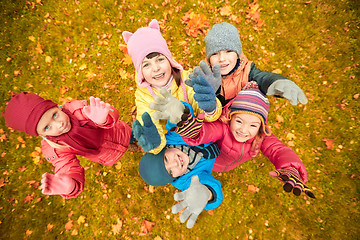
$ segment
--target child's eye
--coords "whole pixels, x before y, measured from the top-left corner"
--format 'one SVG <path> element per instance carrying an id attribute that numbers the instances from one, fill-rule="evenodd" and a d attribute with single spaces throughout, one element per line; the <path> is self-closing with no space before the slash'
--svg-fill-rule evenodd
<path id="1" fill-rule="evenodd" d="M 163 57 L 159 57 L 158 60 L 160 62 L 164 61 L 166 59 Z"/>
<path id="2" fill-rule="evenodd" d="M 171 171 L 170 169 L 169 173 L 172 178 L 173 176 L 172 169 Z"/>
<path id="3" fill-rule="evenodd" d="M 168 160 L 166 156 L 165 158 L 165 162 L 168 162 Z"/>
<path id="4" fill-rule="evenodd" d="M 57 112 L 53 114 L 53 118 L 55 118 L 59 115 L 58 114 Z"/>
<path id="5" fill-rule="evenodd" d="M 232 50 L 228 50 L 225 52 L 229 53 L 234 52 Z"/>
<path id="6" fill-rule="evenodd" d="M 50 129 L 50 126 L 46 126 L 44 129 L 44 131 L 46 131 Z"/>
<path id="7" fill-rule="evenodd" d="M 145 68 L 149 66 L 148 62 L 147 64 L 146 62 L 145 65 L 144 63 L 142 67 Z"/>
<path id="8" fill-rule="evenodd" d="M 240 120 L 236 120 L 237 123 L 241 124 L 243 122 Z"/>

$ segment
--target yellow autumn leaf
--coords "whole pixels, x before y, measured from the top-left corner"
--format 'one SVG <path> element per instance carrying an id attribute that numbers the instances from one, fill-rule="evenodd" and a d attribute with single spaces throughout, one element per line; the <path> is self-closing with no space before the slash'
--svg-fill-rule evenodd
<path id="1" fill-rule="evenodd" d="M 34 36 L 29 36 L 28 39 L 33 42 L 35 42 L 35 40 L 36 40 Z"/>
<path id="2" fill-rule="evenodd" d="M 284 122 L 284 118 L 280 115 L 277 115 L 276 118 L 277 122 L 282 123 L 280 122 Z"/>
<path id="3" fill-rule="evenodd" d="M 126 79 L 127 77 L 127 73 L 124 69 L 120 68 L 119 71 L 119 73 L 122 79 Z"/>
<path id="4" fill-rule="evenodd" d="M 118 161 L 115 166 L 116 169 L 119 170 L 121 169 L 122 165 L 120 161 Z"/>
<path id="5" fill-rule="evenodd" d="M 117 224 L 113 225 L 112 226 L 112 230 L 114 235 L 119 234 L 121 232 L 122 226 L 122 222 L 118 217 L 117 220 Z"/>
<path id="6" fill-rule="evenodd" d="M 47 226 L 47 230 L 50 231 L 51 231 L 51 229 L 55 226 L 49 223 Z"/>
<path id="7" fill-rule="evenodd" d="M 82 215 L 78 218 L 77 222 L 79 225 L 83 223 L 85 223 L 85 221 L 86 217 Z"/>
<path id="8" fill-rule="evenodd" d="M 34 231 L 28 230 L 26 232 L 26 236 L 30 236 L 33 232 Z"/>
<path id="9" fill-rule="evenodd" d="M 51 63 L 53 59 L 49 56 L 46 56 L 45 59 L 46 64 L 47 63 Z"/>
<path id="10" fill-rule="evenodd" d="M 127 54 L 125 54 L 125 56 L 122 61 L 125 65 L 131 65 L 132 64 L 132 60 L 130 56 Z"/>
<path id="11" fill-rule="evenodd" d="M 278 74 L 282 74 L 282 70 L 280 69 L 275 69 L 271 72 Z"/>
<path id="12" fill-rule="evenodd" d="M 287 140 L 291 140 L 296 139 L 296 136 L 292 133 L 288 133 L 286 137 Z"/>

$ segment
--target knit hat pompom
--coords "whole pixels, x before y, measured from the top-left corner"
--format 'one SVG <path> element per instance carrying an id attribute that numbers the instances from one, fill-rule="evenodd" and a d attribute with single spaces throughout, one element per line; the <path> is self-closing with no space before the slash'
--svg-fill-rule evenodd
<path id="1" fill-rule="evenodd" d="M 139 87 L 146 87 L 150 85 L 149 83 L 145 81 L 142 72 L 142 63 L 144 59 L 148 54 L 153 53 L 160 53 L 164 55 L 169 61 L 171 66 L 182 71 L 183 69 L 180 64 L 173 60 L 172 55 L 165 40 L 161 34 L 159 24 L 157 20 L 153 19 L 149 24 L 149 26 L 140 28 L 136 32 L 132 33 L 127 31 L 123 31 L 122 35 L 127 45 L 128 54 L 129 54 L 132 60 L 137 73 L 137 83 Z"/>
<path id="2" fill-rule="evenodd" d="M 261 121 L 261 126 L 260 131 L 268 136 L 271 134 L 270 130 L 267 125 L 267 118 L 270 106 L 270 104 L 266 96 L 258 89 L 247 89 L 239 92 L 239 93 L 234 99 L 230 107 L 230 111 L 228 116 L 229 120 L 233 114 L 240 113 L 245 113 L 254 115 L 258 117 Z"/>
<path id="3" fill-rule="evenodd" d="M 226 22 L 221 22 L 223 23 L 216 24 L 212 27 L 206 36 L 204 40 L 206 45 L 206 54 L 208 62 L 210 58 L 214 54 L 220 51 L 225 50 L 230 50 L 236 52 L 239 58 L 242 52 L 242 46 L 240 38 L 239 33 L 236 27 L 231 24 Z"/>
<path id="4" fill-rule="evenodd" d="M 163 186 L 174 181 L 176 179 L 172 177 L 171 177 L 165 168 L 164 159 L 166 147 L 161 152 L 156 155 L 152 153 L 146 153 L 141 159 L 139 165 L 139 171 L 140 175 L 145 182 L 150 185 L 155 186 Z"/>
<path id="5" fill-rule="evenodd" d="M 5 109 L 2 115 L 5 119 L 6 125 L 11 128 L 17 130 L 22 131 L 30 135 L 34 136 L 38 136 L 36 129 L 39 121 L 43 114 L 48 110 L 58 105 L 50 100 L 46 100 L 39 96 L 33 93 L 21 92 L 21 93 L 13 95 L 11 99 Z"/>

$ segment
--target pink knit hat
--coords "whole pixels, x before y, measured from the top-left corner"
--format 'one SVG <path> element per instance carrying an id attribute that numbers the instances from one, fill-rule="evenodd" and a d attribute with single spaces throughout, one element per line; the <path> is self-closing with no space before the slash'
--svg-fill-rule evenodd
<path id="1" fill-rule="evenodd" d="M 33 136 L 38 136 L 36 129 L 39 121 L 43 114 L 48 110 L 58 105 L 50 100 L 46 100 L 37 95 L 33 93 L 22 92 L 18 94 L 13 95 L 6 108 L 2 115 L 5 119 L 7 126 L 13 129 L 21 131 Z"/>
<path id="2" fill-rule="evenodd" d="M 160 27 L 158 22 L 155 18 L 150 22 L 149 27 L 144 27 L 140 28 L 134 33 L 126 31 L 123 32 L 122 35 L 127 45 L 128 53 L 132 59 L 134 65 L 138 75 L 137 80 L 138 86 L 143 88 L 151 85 L 147 82 L 146 82 L 142 74 L 141 64 L 146 56 L 151 53 L 156 52 L 160 53 L 167 57 L 172 67 L 180 70 L 180 73 L 183 69 L 182 66 L 178 63 L 172 59 L 172 55 L 168 48 L 167 44 L 165 40 L 162 36 L 160 32 Z"/>

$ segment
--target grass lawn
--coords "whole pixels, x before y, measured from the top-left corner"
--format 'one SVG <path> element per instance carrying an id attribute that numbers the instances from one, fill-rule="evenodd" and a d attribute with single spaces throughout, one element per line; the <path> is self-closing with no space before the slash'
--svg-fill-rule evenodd
<path id="1" fill-rule="evenodd" d="M 311 199 L 303 195 L 299 197 L 284 192 L 280 183 L 267 173 L 274 168 L 265 157 L 258 157 L 227 173 L 213 173 L 223 186 L 224 200 L 220 207 L 212 211 L 201 213 L 193 229 L 187 229 L 171 211 L 175 189 L 172 185 L 154 188 L 147 186 L 138 173 L 138 163 L 143 153 L 139 150 L 127 151 L 118 164 L 108 167 L 93 163 L 84 158 L 79 158 L 86 171 L 86 184 L 84 192 L 78 198 L 66 200 L 59 196 L 45 196 L 39 189 L 42 173 L 53 171 L 53 167 L 39 153 L 40 139 L 6 128 L 4 119 L 0 117 L 0 185 L 1 189 L 0 212 L 0 239 L 234 239 L 360 239 L 360 222 L 359 205 L 360 181 L 359 142 L 360 137 L 359 26 L 359 2 L 352 0 L 315 0 L 250 1 L 240 0 L 200 1 L 142 0 L 138 1 L 118 0 L 21 0 L 9 1 L 1 0 L 0 31 L 0 112 L 4 111 L 7 102 L 12 94 L 23 91 L 33 92 L 60 104 L 72 99 L 87 99 L 91 96 L 96 96 L 120 109 L 120 118 L 131 126 L 135 109 L 134 94 L 136 88 L 133 65 L 124 51 L 125 43 L 121 35 L 124 30 L 134 32 L 137 28 L 145 26 L 153 19 L 159 20 L 162 32 L 174 57 L 186 70 L 195 67 L 205 56 L 204 36 L 213 24 L 224 21 L 234 24 L 239 29 L 244 54 L 262 70 L 278 72 L 297 83 L 308 96 L 308 105 L 292 106 L 287 100 L 270 97 L 271 107 L 268 121 L 274 133 L 300 156 L 308 171 L 308 184 L 317 198 Z"/>

